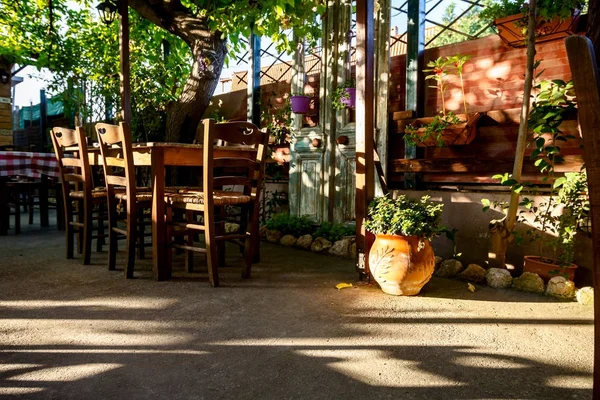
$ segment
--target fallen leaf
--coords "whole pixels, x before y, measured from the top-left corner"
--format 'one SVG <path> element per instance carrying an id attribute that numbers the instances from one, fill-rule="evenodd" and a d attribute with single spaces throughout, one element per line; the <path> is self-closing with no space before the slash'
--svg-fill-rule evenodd
<path id="1" fill-rule="evenodd" d="M 470 283 L 468 283 L 467 286 L 468 290 L 473 293 L 477 290 L 476 289 L 475 286 Z"/>
<path id="2" fill-rule="evenodd" d="M 350 283 L 340 283 L 336 285 L 336 287 L 340 292 L 340 290 L 346 288 L 350 288 L 354 286 Z"/>

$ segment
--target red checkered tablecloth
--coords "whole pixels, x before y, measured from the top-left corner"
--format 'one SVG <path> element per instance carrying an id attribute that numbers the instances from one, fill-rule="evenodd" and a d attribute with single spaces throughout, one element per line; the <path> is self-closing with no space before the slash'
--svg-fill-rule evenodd
<path id="1" fill-rule="evenodd" d="M 26 176 L 35 178 L 39 178 L 43 175 L 59 178 L 59 174 L 56 156 L 52 153 L 23 152 L 11 151 L 0 151 L 0 176 Z"/>

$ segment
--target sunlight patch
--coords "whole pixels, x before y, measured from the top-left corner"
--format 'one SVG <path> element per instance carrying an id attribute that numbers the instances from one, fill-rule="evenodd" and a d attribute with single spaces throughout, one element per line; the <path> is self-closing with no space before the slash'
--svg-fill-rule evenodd
<path id="1" fill-rule="evenodd" d="M 31 387 L 0 387 L 0 395 L 8 395 L 10 396 L 15 395 L 19 395 L 36 393 L 40 392 L 44 390 L 43 388 Z"/>
<path id="2" fill-rule="evenodd" d="M 35 371 L 28 372 L 11 377 L 6 380 L 10 381 L 23 381 L 46 382 L 70 382 L 80 380 L 113 370 L 123 366 L 123 364 L 104 364 L 83 364 L 58 367 L 43 368 Z"/>
<path id="3" fill-rule="evenodd" d="M 390 355 L 390 353 L 385 351 L 367 349 L 355 350 L 320 350 L 296 350 L 295 353 L 308 357 L 327 358 L 323 362 L 337 372 L 366 384 L 374 386 L 397 387 L 452 387 L 464 385 L 451 379 L 422 369 L 419 361 L 401 359 L 401 354 Z"/>
<path id="4" fill-rule="evenodd" d="M 593 383 L 592 377 L 592 373 L 590 371 L 589 376 L 576 376 L 568 375 L 552 376 L 547 379 L 547 385 L 551 387 L 555 387 L 563 389 L 592 389 Z"/>
<path id="5" fill-rule="evenodd" d="M 482 368 L 505 369 L 517 369 L 528 368 L 531 366 L 529 365 L 510 360 L 509 358 L 501 355 L 495 355 L 492 354 L 488 355 L 468 355 L 460 356 L 455 359 L 455 363 L 460 366 Z"/>
<path id="6" fill-rule="evenodd" d="M 57 300 L 29 300 L 7 301 L 0 301 L 0 307 L 17 308 L 26 309 L 64 307 L 81 307 L 117 309 L 149 309 L 147 310 L 163 309 L 175 304 L 179 301 L 168 299 L 160 299 L 145 297 L 129 298 L 111 297 L 93 299 L 77 300 L 70 301 L 70 300 L 61 301 Z"/>

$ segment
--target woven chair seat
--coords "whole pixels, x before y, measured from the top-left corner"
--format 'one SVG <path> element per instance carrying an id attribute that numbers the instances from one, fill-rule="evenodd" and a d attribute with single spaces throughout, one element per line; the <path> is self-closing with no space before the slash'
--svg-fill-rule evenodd
<path id="1" fill-rule="evenodd" d="M 152 200 L 153 196 L 152 192 L 137 192 L 136 195 L 136 201 L 139 202 L 149 202 Z M 115 194 L 115 198 L 119 200 L 126 201 L 128 200 L 128 196 L 127 196 L 126 192 L 116 192 Z"/>
<path id="2" fill-rule="evenodd" d="M 238 205 L 250 203 L 252 200 L 251 196 L 245 195 L 243 193 L 227 191 L 213 191 L 213 201 L 215 206 L 234 205 Z M 171 194 L 166 194 L 167 199 L 170 204 L 182 203 L 191 204 L 204 204 L 204 193 L 199 191 L 192 191 L 190 190 L 185 193 Z"/>

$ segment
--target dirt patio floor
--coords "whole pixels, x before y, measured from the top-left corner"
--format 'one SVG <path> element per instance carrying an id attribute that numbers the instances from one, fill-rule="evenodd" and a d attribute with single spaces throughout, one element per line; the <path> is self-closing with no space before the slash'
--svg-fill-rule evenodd
<path id="1" fill-rule="evenodd" d="M 181 256 L 173 281 L 152 281 L 150 259 L 137 262 L 137 280 L 124 280 L 122 271 L 108 271 L 105 266 L 106 253 L 93 253 L 90 267 L 64 258 L 64 235 L 52 229 L 40 230 L 35 224 L 19 236 L 0 237 L 0 398 L 69 399 L 591 399 L 593 343 L 593 308 L 557 301 L 540 296 L 479 286 L 474 294 L 467 291 L 465 282 L 434 278 L 417 298 L 386 296 L 374 285 L 336 291 L 337 282 L 355 282 L 354 262 L 266 244 L 262 244 L 262 262 L 254 266 L 252 279 L 243 281 L 235 251 L 228 251 L 230 267 L 223 268 L 220 288 L 209 288 L 205 274 L 184 274 Z"/>

